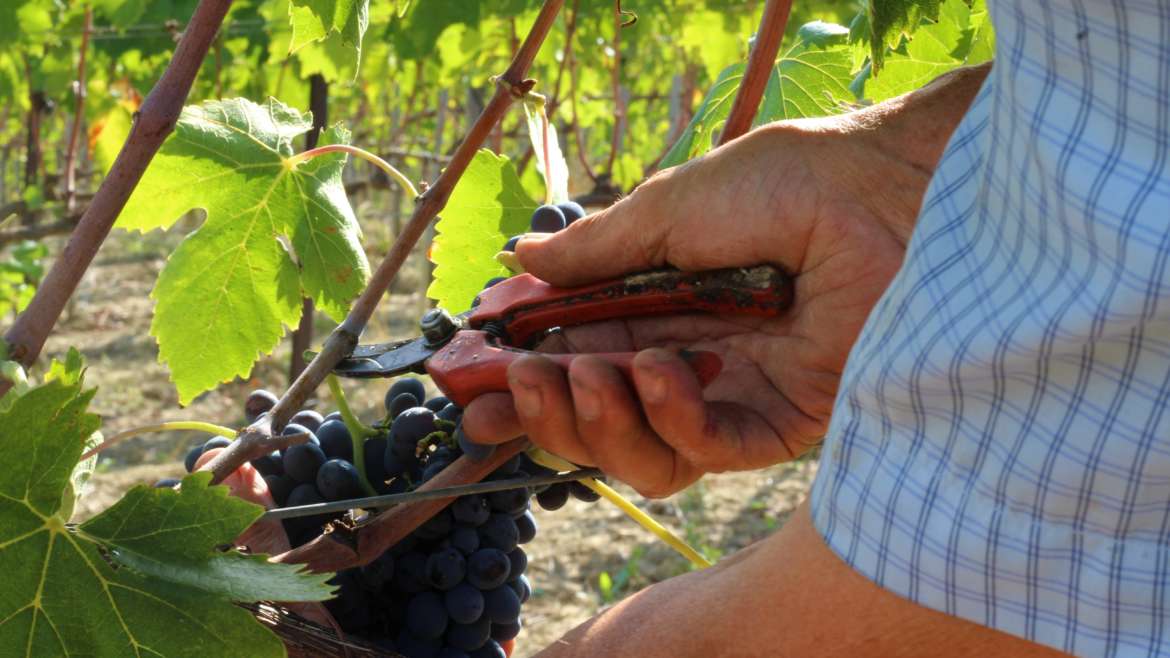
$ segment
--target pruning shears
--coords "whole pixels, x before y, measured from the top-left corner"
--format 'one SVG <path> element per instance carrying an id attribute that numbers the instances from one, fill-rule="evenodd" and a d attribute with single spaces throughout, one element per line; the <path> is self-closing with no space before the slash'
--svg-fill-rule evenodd
<path id="1" fill-rule="evenodd" d="M 333 369 L 337 375 L 356 378 L 383 378 L 409 373 L 428 373 L 444 395 L 462 407 L 483 393 L 508 391 L 506 372 L 511 363 L 529 353 L 545 336 L 562 328 L 603 320 L 699 312 L 776 317 L 793 303 L 793 280 L 788 274 L 767 264 L 753 267 L 691 272 L 668 269 L 651 271 L 575 288 L 558 288 L 527 274 L 516 275 L 481 292 L 474 307 L 455 316 L 442 309 L 431 309 L 420 319 L 421 336 L 413 339 L 359 346 Z M 723 369 L 720 357 L 710 351 L 680 351 L 705 385 Z M 634 352 L 596 353 L 629 377 Z M 541 354 L 566 368 L 577 354 Z"/>

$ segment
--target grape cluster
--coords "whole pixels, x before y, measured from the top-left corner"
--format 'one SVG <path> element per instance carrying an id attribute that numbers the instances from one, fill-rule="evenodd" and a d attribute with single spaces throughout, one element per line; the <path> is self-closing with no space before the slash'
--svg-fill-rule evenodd
<path id="1" fill-rule="evenodd" d="M 339 595 L 325 604 L 345 632 L 411 658 L 502 657 L 510 655 L 512 642 L 522 628 L 521 608 L 533 592 L 525 573 L 528 558 L 521 545 L 533 540 L 538 529 L 530 498 L 547 510 L 560 509 L 571 496 L 587 501 L 597 500 L 595 492 L 576 482 L 462 496 L 372 563 L 337 573 L 333 582 Z M 442 396 L 427 399 L 422 381 L 403 377 L 390 386 L 384 401 L 386 416 L 373 426 L 379 433 L 363 442 L 363 454 L 367 480 L 378 493 L 408 492 L 432 478 L 463 454 L 479 461 L 491 455 L 495 447 L 472 443 L 461 429 L 462 410 Z M 251 463 L 263 475 L 278 506 L 288 507 L 363 496 L 362 485 L 353 461 L 351 436 L 337 411 L 326 416 L 306 409 L 293 416 L 283 433 L 308 433 L 309 441 L 258 458 Z M 336 515 L 320 515 L 283 521 L 294 547 L 313 540 Z M 517 455 L 488 475 L 487 481 L 553 473 L 531 461 L 526 455 Z M 250 423 L 271 409 L 277 397 L 264 390 L 252 392 L 245 403 L 245 415 Z M 205 450 L 228 446 L 228 438 L 216 437 L 192 447 L 185 461 L 189 471 Z"/>

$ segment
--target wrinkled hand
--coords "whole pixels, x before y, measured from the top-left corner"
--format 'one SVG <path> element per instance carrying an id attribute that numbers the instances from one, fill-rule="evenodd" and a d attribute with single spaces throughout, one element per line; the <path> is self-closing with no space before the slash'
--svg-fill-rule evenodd
<path id="1" fill-rule="evenodd" d="M 525 237 L 516 248 L 516 256 L 530 273 L 558 285 L 571 286 L 667 265 L 690 271 L 771 263 L 796 275 L 794 307 L 778 318 L 690 315 L 605 322 L 567 329 L 557 352 L 638 351 L 632 383 L 596 357 L 578 356 L 566 373 L 544 357 L 525 357 L 508 370 L 511 394 L 484 394 L 467 407 L 463 426 L 473 440 L 495 444 L 526 433 L 535 444 L 579 464 L 597 466 L 648 496 L 668 495 L 709 472 L 758 468 L 796 457 L 820 440 L 826 428 L 844 362 L 867 316 L 899 267 L 926 186 L 950 130 L 934 136 L 897 118 L 908 111 L 903 103 L 829 119 L 788 122 L 760 128 L 686 165 L 657 174 L 613 207 L 581 220 L 558 234 Z M 714 351 L 724 360 L 722 373 L 704 389 L 676 352 L 681 348 Z M 982 76 L 968 84 L 972 95 Z"/>

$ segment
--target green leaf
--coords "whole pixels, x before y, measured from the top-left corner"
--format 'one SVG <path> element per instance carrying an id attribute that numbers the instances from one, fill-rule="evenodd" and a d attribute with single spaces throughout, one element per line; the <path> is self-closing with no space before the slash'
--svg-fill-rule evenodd
<path id="1" fill-rule="evenodd" d="M 896 46 L 902 37 L 914 31 L 922 19 L 937 19 L 939 15 L 941 0 L 868 0 L 867 12 L 870 32 L 871 58 L 875 70 L 880 71 L 883 66 L 887 46 Z"/>
<path id="2" fill-rule="evenodd" d="M 342 43 L 352 48 L 356 60 L 360 60 L 362 41 L 369 22 L 369 0 L 292 0 L 289 8 L 290 20 L 293 32 L 290 51 L 295 52 L 308 43 L 324 40 L 332 34 L 340 35 Z"/>
<path id="3" fill-rule="evenodd" d="M 128 136 L 132 126 L 134 109 L 131 103 L 125 101 L 121 101 L 116 104 L 103 116 L 97 120 L 90 134 L 90 143 L 93 154 L 93 158 L 98 170 L 104 174 L 108 173 Z"/>
<path id="4" fill-rule="evenodd" d="M 369 267 L 360 245 L 360 228 L 344 193 L 341 174 L 346 156 L 331 153 L 293 167 L 287 159 L 293 154 L 292 139 L 310 128 L 310 118 L 272 99 L 264 106 L 238 99 L 186 107 L 174 132 L 155 158 L 118 221 L 119 227 L 143 231 L 169 227 L 177 218 L 195 208 L 206 209 L 206 222 L 182 242 L 167 262 L 151 295 L 157 302 L 150 332 L 159 340 L 160 360 L 169 366 L 183 405 L 196 395 L 234 377 L 247 375 L 258 356 L 273 349 L 286 329 L 298 321 L 302 296 L 311 297 L 328 316 L 340 321 L 368 278 Z M 348 134 L 333 128 L 323 135 L 323 144 L 346 140 Z"/>
<path id="5" fill-rule="evenodd" d="M 0 416 L 0 457 L 7 466 L 0 473 L 0 570 L 7 580 L 0 590 L 0 656 L 124 656 L 128 655 L 277 657 L 285 655 L 282 643 L 246 611 L 230 602 L 256 600 L 270 593 L 300 593 L 305 599 L 329 596 L 321 575 L 311 576 L 266 564 L 259 575 L 260 558 L 216 551 L 218 545 L 228 543 L 261 512 L 260 507 L 228 497 L 225 486 L 209 488 L 206 473 L 187 478 L 181 491 L 137 488 L 114 507 L 75 530 L 66 525 L 60 515 L 81 451 L 100 423 L 98 417 L 85 411 L 94 392 L 82 392 L 81 385 L 54 381 L 28 391 Z M 190 574 L 202 566 L 231 561 L 247 566 L 230 570 L 246 575 L 232 582 L 230 594 L 221 584 L 178 576 L 146 575 L 116 557 L 128 550 L 165 566 L 176 574 Z"/>
<path id="6" fill-rule="evenodd" d="M 801 42 L 810 46 L 825 47 L 845 43 L 848 39 L 850 32 L 849 28 L 841 25 L 817 20 L 804 24 L 798 30 L 797 35 Z"/>
<path id="7" fill-rule="evenodd" d="M 436 236 L 429 255 L 436 266 L 434 280 L 426 293 L 442 307 L 454 313 L 468 309 L 485 282 L 492 277 L 508 275 L 508 270 L 495 261 L 495 255 L 510 237 L 525 232 L 536 205 L 524 191 L 514 167 L 509 159 L 486 150 L 479 150 L 454 190 L 436 227 Z"/>
<path id="8" fill-rule="evenodd" d="M 877 102 L 914 90 L 928 83 L 936 77 L 964 63 L 963 55 L 970 51 L 973 34 L 971 25 L 972 11 L 963 0 L 945 0 L 935 22 L 925 22 L 919 25 L 905 44 L 903 49 L 888 53 L 884 68 L 864 82 L 864 94 L 867 99 Z"/>
<path id="9" fill-rule="evenodd" d="M 809 33 L 810 42 L 800 42 L 779 58 L 769 80 L 755 121 L 757 125 L 780 119 L 825 116 L 843 111 L 843 104 L 853 100 L 855 95 L 850 90 L 852 57 L 846 41 L 847 30 L 842 27 L 830 38 L 830 30 L 821 26 Z M 712 148 L 728 115 L 743 77 L 745 65 L 736 63 L 722 71 L 696 111 L 690 123 L 660 163 L 661 168 L 671 167 L 703 154 Z M 814 44 L 836 44 L 821 47 Z"/>

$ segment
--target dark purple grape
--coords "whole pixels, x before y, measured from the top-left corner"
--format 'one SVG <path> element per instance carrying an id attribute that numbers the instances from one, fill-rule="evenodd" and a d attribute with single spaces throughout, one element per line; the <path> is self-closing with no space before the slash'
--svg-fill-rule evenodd
<path id="1" fill-rule="evenodd" d="M 338 411 L 334 411 L 324 416 L 323 421 L 337 420 L 340 421 L 343 419 L 342 414 Z"/>
<path id="2" fill-rule="evenodd" d="M 187 472 L 190 473 L 194 471 L 196 463 L 203 453 L 203 444 L 198 444 L 200 445 L 193 446 L 187 453 L 184 460 L 184 465 Z"/>
<path id="3" fill-rule="evenodd" d="M 308 443 L 319 444 L 319 441 L 315 433 L 310 430 L 306 427 L 301 425 L 290 423 L 281 431 L 281 436 L 289 436 L 301 434 L 308 434 Z"/>
<path id="4" fill-rule="evenodd" d="M 412 393 L 406 392 L 398 395 L 390 402 L 387 408 L 389 414 L 391 418 L 395 418 L 407 409 L 420 406 L 420 402 Z"/>
<path id="5" fill-rule="evenodd" d="M 448 405 L 450 404 L 450 400 L 444 396 L 436 396 L 436 397 L 426 400 L 423 405 L 437 414 Z"/>
<path id="6" fill-rule="evenodd" d="M 539 207 L 535 210 L 531 218 L 530 227 L 533 232 L 552 233 L 559 231 L 565 228 L 566 224 L 566 218 L 562 211 L 556 206 L 547 204 Z"/>
<path id="7" fill-rule="evenodd" d="M 507 582 L 510 572 L 510 561 L 504 552 L 494 548 L 481 548 L 470 556 L 467 562 L 467 581 L 474 586 L 484 591 L 493 589 Z"/>
<path id="8" fill-rule="evenodd" d="M 518 530 L 518 544 L 525 544 L 533 540 L 537 532 L 538 526 L 535 518 L 531 511 L 527 511 L 514 520 Z"/>
<path id="9" fill-rule="evenodd" d="M 407 605 L 406 618 L 406 626 L 414 637 L 426 639 L 433 639 L 442 636 L 448 625 L 449 617 L 443 599 L 439 594 L 429 591 L 417 593 Z"/>
<path id="10" fill-rule="evenodd" d="M 467 624 L 478 620 L 484 612 L 485 602 L 481 591 L 467 583 L 461 583 L 444 593 L 444 602 L 451 620 L 457 623 Z"/>
<path id="11" fill-rule="evenodd" d="M 292 424 L 297 424 L 307 428 L 311 431 L 315 433 L 324 422 L 324 417 L 318 412 L 311 410 L 302 410 L 292 416 L 289 422 Z"/>
<path id="12" fill-rule="evenodd" d="M 522 604 L 526 602 L 530 597 L 532 592 L 530 583 L 527 576 L 523 575 L 516 579 L 508 582 L 508 584 L 518 595 Z"/>
<path id="13" fill-rule="evenodd" d="M 360 568 L 362 586 L 370 590 L 376 592 L 382 589 L 393 580 L 395 565 L 395 558 L 388 550 L 372 562 Z"/>
<path id="14" fill-rule="evenodd" d="M 363 445 L 364 464 L 366 471 L 366 476 L 371 485 L 381 494 L 386 494 L 386 482 L 390 476 L 385 469 L 385 457 L 387 446 L 387 439 L 380 437 L 366 439 Z"/>
<path id="15" fill-rule="evenodd" d="M 453 525 L 452 519 L 449 510 L 444 509 L 433 516 L 419 527 L 415 532 L 420 539 L 427 540 L 435 540 L 440 539 L 448 535 Z"/>
<path id="16" fill-rule="evenodd" d="M 316 485 L 319 492 L 328 500 L 333 501 L 346 500 L 362 496 L 362 491 L 359 472 L 351 462 L 341 459 L 329 459 L 318 469 L 316 480 Z"/>
<path id="17" fill-rule="evenodd" d="M 441 459 L 435 459 L 431 458 L 427 463 L 422 472 L 421 480 L 424 482 L 428 481 L 439 474 L 443 470 L 450 465 L 449 461 Z"/>
<path id="18" fill-rule="evenodd" d="M 407 456 L 395 451 L 393 444 L 389 444 L 385 450 L 383 460 L 383 467 L 388 477 L 396 477 L 408 471 L 418 464 L 418 461 L 413 452 L 413 451 Z"/>
<path id="19" fill-rule="evenodd" d="M 577 480 L 569 483 L 569 491 L 572 496 L 577 499 L 584 502 L 595 502 L 600 499 L 600 495 Z"/>
<path id="20" fill-rule="evenodd" d="M 516 455 L 505 462 L 492 472 L 491 477 L 495 479 L 509 478 L 515 475 L 519 471 L 520 459 L 521 455 Z"/>
<path id="21" fill-rule="evenodd" d="M 251 463 L 256 470 L 264 476 L 273 475 L 279 475 L 283 474 L 282 454 L 278 449 L 251 461 Z"/>
<path id="22" fill-rule="evenodd" d="M 226 448 L 231 444 L 232 440 L 226 437 L 220 436 L 214 436 L 205 442 L 202 447 L 202 452 L 206 452 L 213 449 Z"/>
<path id="23" fill-rule="evenodd" d="M 488 502 L 493 511 L 499 512 L 513 516 L 524 513 L 530 494 L 527 488 L 517 488 L 493 492 L 488 494 Z"/>
<path id="24" fill-rule="evenodd" d="M 522 236 L 513 236 L 507 241 L 501 251 L 510 252 L 514 252 L 518 243 Z"/>
<path id="25" fill-rule="evenodd" d="M 437 418 L 443 420 L 458 424 L 462 417 L 463 412 L 461 408 L 452 403 L 447 405 L 435 414 Z"/>
<path id="26" fill-rule="evenodd" d="M 395 640 L 395 651 L 408 658 L 437 658 L 442 645 L 438 638 L 422 638 L 416 637 L 404 627 Z"/>
<path id="27" fill-rule="evenodd" d="M 332 459 L 344 459 L 348 461 L 353 461 L 353 447 L 351 434 L 343 421 L 327 421 L 320 426 L 316 433 L 320 446 L 326 455 Z"/>
<path id="28" fill-rule="evenodd" d="M 526 552 L 519 547 L 508 553 L 510 564 L 510 572 L 509 581 L 515 580 L 521 577 L 526 570 L 528 560 Z"/>
<path id="29" fill-rule="evenodd" d="M 406 444 L 415 445 L 428 435 L 435 431 L 435 413 L 424 407 L 414 407 L 404 411 L 395 418 L 391 425 L 390 432 L 390 437 L 393 444 Z"/>
<path id="30" fill-rule="evenodd" d="M 403 393 L 409 393 L 413 395 L 417 401 L 421 401 L 426 399 L 426 394 L 425 387 L 421 381 L 415 378 L 409 377 L 404 377 L 395 381 L 389 388 L 384 398 L 384 404 L 388 413 L 391 407 L 391 402 L 399 395 Z"/>
<path id="31" fill-rule="evenodd" d="M 468 653 L 452 647 L 442 647 L 435 656 L 435 658 L 470 658 Z"/>
<path id="32" fill-rule="evenodd" d="M 480 542 L 482 547 L 498 549 L 506 553 L 516 548 L 518 544 L 518 529 L 514 520 L 508 514 L 493 513 L 486 522 L 477 529 L 480 536 Z"/>
<path id="33" fill-rule="evenodd" d="M 293 489 L 297 487 L 297 482 L 287 475 L 280 474 L 278 475 L 265 475 L 264 479 L 268 487 L 269 491 L 277 505 L 282 507 L 286 505 L 289 496 Z"/>
<path id="34" fill-rule="evenodd" d="M 494 640 L 490 640 L 480 648 L 469 653 L 469 658 L 507 658 L 507 654 L 501 646 Z"/>
<path id="35" fill-rule="evenodd" d="M 174 478 L 161 478 L 152 485 L 153 488 L 163 488 L 170 489 L 180 484 L 181 480 Z"/>
<path id="36" fill-rule="evenodd" d="M 481 525 L 489 519 L 491 512 L 487 501 L 482 495 L 473 494 L 460 497 L 449 507 L 456 522 L 472 527 Z"/>
<path id="37" fill-rule="evenodd" d="M 511 623 L 518 619 L 521 609 L 521 603 L 518 596 L 510 587 L 501 586 L 484 592 L 484 618 L 489 619 L 492 623 L 501 624 Z"/>
<path id="38" fill-rule="evenodd" d="M 250 392 L 245 402 L 245 418 L 249 424 L 254 423 L 261 415 L 270 411 L 278 401 L 278 397 L 274 394 L 266 390 L 261 389 Z"/>
<path id="39" fill-rule="evenodd" d="M 445 641 L 449 646 L 466 651 L 473 651 L 481 647 L 489 640 L 492 629 L 491 623 L 485 617 L 470 624 L 453 624 L 448 627 L 445 636 Z"/>
<path id="40" fill-rule="evenodd" d="M 306 443 L 288 447 L 283 452 L 283 465 L 285 473 L 298 482 L 307 483 L 315 483 L 318 469 L 327 461 L 326 456 L 319 446 L 313 443 Z"/>
<path id="41" fill-rule="evenodd" d="M 518 619 L 514 623 L 502 624 L 492 624 L 491 633 L 491 638 L 499 642 L 505 642 L 514 639 L 519 633 L 522 627 L 522 622 Z"/>
<path id="42" fill-rule="evenodd" d="M 563 483 L 554 483 L 545 490 L 536 494 L 536 500 L 543 509 L 550 511 L 554 511 L 559 509 L 565 505 L 569 497 L 569 489 L 567 484 Z"/>
<path id="43" fill-rule="evenodd" d="M 480 542 L 478 534 L 474 528 L 466 526 L 458 526 L 452 529 L 448 540 L 452 546 L 461 552 L 465 556 L 472 554 L 480 547 Z"/>
<path id="44" fill-rule="evenodd" d="M 566 222 L 566 226 L 586 216 L 586 212 L 581 205 L 573 201 L 568 201 L 556 204 L 556 206 L 562 213 Z"/>
<path id="45" fill-rule="evenodd" d="M 426 567 L 427 579 L 431 586 L 441 591 L 445 591 L 454 587 L 462 581 L 466 573 L 466 561 L 462 553 L 455 548 L 449 547 L 430 554 Z"/>

